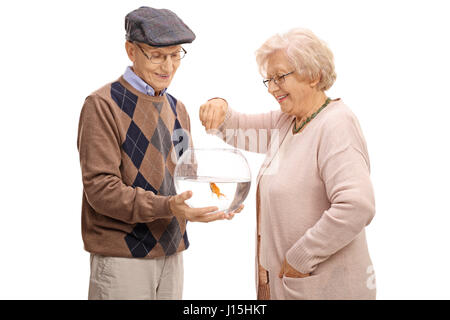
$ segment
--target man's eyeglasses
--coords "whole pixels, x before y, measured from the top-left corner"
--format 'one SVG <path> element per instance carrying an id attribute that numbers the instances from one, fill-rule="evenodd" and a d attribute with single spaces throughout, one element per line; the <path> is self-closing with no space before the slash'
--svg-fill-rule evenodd
<path id="1" fill-rule="evenodd" d="M 285 77 L 295 72 L 296 71 L 291 71 L 291 72 L 284 74 L 275 76 L 272 78 L 268 79 L 264 79 L 263 81 L 264 85 L 268 88 L 270 84 L 271 80 L 272 81 L 277 85 L 283 84 L 285 81 Z"/>
<path id="2" fill-rule="evenodd" d="M 155 64 L 159 64 L 163 63 L 166 59 L 167 56 L 170 56 L 172 60 L 176 61 L 180 60 L 185 57 L 185 56 L 187 52 L 184 48 L 181 47 L 181 49 L 172 53 L 168 54 L 154 53 L 149 56 L 142 48 L 139 44 L 135 43 L 139 48 L 147 59 L 151 62 Z"/>

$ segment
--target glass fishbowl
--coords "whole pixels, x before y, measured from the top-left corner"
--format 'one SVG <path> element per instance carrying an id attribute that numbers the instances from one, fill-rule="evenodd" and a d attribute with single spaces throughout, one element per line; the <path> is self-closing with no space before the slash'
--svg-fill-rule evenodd
<path id="1" fill-rule="evenodd" d="M 246 159 L 242 153 L 236 149 L 187 149 L 179 159 L 175 168 L 174 177 L 175 186 L 177 194 L 190 190 L 192 191 L 192 197 L 185 201 L 190 207 L 195 208 L 213 206 L 217 206 L 219 211 L 223 211 L 227 213 L 234 211 L 241 205 L 249 193 L 251 182 L 251 173 Z"/>

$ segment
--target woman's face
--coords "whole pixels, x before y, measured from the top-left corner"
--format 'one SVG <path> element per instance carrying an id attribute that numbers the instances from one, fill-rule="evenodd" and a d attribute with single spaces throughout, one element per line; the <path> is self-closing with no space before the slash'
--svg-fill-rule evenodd
<path id="1" fill-rule="evenodd" d="M 269 82 L 268 91 L 271 95 L 273 95 L 280 105 L 281 110 L 285 113 L 297 116 L 301 116 L 310 99 L 314 92 L 314 89 L 309 82 L 302 80 L 297 72 L 295 72 L 284 77 L 284 82 L 282 78 L 276 85 L 273 80 Z M 290 63 L 286 55 L 283 51 L 279 50 L 269 56 L 268 63 L 267 74 L 266 79 L 278 79 L 281 75 L 295 71 L 295 67 Z"/>

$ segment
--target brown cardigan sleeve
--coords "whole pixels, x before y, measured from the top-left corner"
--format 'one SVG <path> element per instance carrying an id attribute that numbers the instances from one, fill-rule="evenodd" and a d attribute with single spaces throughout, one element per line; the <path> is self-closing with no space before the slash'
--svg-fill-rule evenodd
<path id="1" fill-rule="evenodd" d="M 150 191 L 125 185 L 122 180 L 120 169 L 121 159 L 120 139 L 114 117 L 107 102 L 100 97 L 92 94 L 86 99 L 80 115 L 77 144 L 80 160 L 84 190 L 87 200 L 92 208 L 98 213 L 124 222 L 129 224 L 150 222 L 156 219 L 172 216 L 168 203 L 169 197 L 156 195 Z"/>

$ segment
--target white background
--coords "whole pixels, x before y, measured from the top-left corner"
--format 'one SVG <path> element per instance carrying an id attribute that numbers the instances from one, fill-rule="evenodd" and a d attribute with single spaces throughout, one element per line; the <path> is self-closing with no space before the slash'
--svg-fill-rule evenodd
<path id="1" fill-rule="evenodd" d="M 90 255 L 84 251 L 81 236 L 81 203 L 82 187 L 76 140 L 79 113 L 85 97 L 99 87 L 118 78 L 129 64 L 124 48 L 124 15 L 142 5 L 172 9 L 198 34 L 195 43 L 186 46 L 188 53 L 168 91 L 184 102 L 191 116 L 194 140 L 197 147 L 220 146 L 220 140 L 205 135 L 197 116 L 199 106 L 210 97 L 224 96 L 233 108 L 250 113 L 257 113 L 279 108 L 276 101 L 265 91 L 256 67 L 254 52 L 271 35 L 297 27 L 307 27 L 327 42 L 335 55 L 337 81 L 327 94 L 333 98 L 341 97 L 359 118 L 369 148 L 376 199 L 377 214 L 367 230 L 369 248 L 376 272 L 378 299 L 450 299 L 450 210 L 448 204 L 449 178 L 449 108 L 448 89 L 450 65 L 448 1 L 167 1 L 2 1 L 0 5 L 1 58 L 0 63 L 1 148 L 0 299 L 87 299 Z M 255 299 L 254 277 L 255 179 L 263 157 L 245 152 L 253 173 L 253 184 L 243 212 L 233 220 L 206 224 L 188 223 L 191 248 L 185 252 L 185 299 Z"/>

